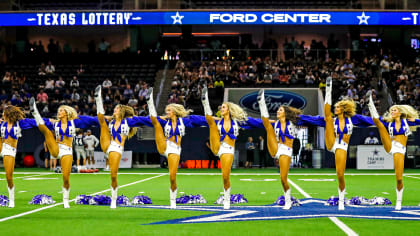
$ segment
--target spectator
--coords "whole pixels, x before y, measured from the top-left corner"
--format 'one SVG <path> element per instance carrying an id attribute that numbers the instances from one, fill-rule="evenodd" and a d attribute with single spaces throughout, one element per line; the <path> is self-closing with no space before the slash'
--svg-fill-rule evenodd
<path id="1" fill-rule="evenodd" d="M 85 71 L 83 64 L 80 64 L 80 65 L 76 72 L 77 72 L 77 75 L 83 74 Z"/>
<path id="2" fill-rule="evenodd" d="M 369 136 L 365 139 L 364 144 L 373 145 L 379 144 L 379 141 L 377 137 L 375 137 L 374 132 L 370 131 L 372 132 L 369 132 Z"/>
<path id="3" fill-rule="evenodd" d="M 55 83 L 53 79 L 49 77 L 45 83 L 45 90 L 50 91 L 52 91 L 54 88 Z"/>
<path id="4" fill-rule="evenodd" d="M 76 89 L 73 89 L 73 93 L 71 95 L 71 99 L 74 103 L 78 103 L 80 99 L 80 95 L 78 94 Z"/>
<path id="5" fill-rule="evenodd" d="M 252 168 L 252 164 L 254 159 L 254 152 L 255 146 L 253 142 L 253 138 L 252 137 L 248 137 L 248 141 L 245 146 L 246 146 L 247 154 L 247 160 L 246 158 L 245 168 Z"/>
<path id="6" fill-rule="evenodd" d="M 312 75 L 312 71 L 309 71 L 307 75 L 305 77 L 305 84 L 308 85 L 313 85 L 315 82 L 315 78 L 313 74 Z"/>
<path id="7" fill-rule="evenodd" d="M 128 84 L 125 89 L 123 93 L 125 100 L 129 100 L 134 93 L 133 90 L 132 90 L 130 85 Z"/>
<path id="8" fill-rule="evenodd" d="M 60 89 L 60 90 L 64 89 L 65 83 L 65 82 L 61 76 L 59 76 L 59 78 L 55 83 L 55 87 Z"/>
<path id="9" fill-rule="evenodd" d="M 73 78 L 70 82 L 70 88 L 78 88 L 79 86 L 79 82 L 76 76 L 73 76 Z"/>
<path id="10" fill-rule="evenodd" d="M 45 65 L 43 62 L 40 66 L 40 68 L 38 70 L 38 75 L 42 75 L 42 76 L 47 74 Z"/>
<path id="11" fill-rule="evenodd" d="M 108 53 L 108 52 L 110 45 L 103 37 L 102 39 L 98 46 L 98 51 L 101 53 Z"/>
<path id="12" fill-rule="evenodd" d="M 46 74 L 54 74 L 55 72 L 55 66 L 51 64 L 53 63 L 50 61 L 49 61 L 45 69 Z"/>
<path id="13" fill-rule="evenodd" d="M 133 107 L 137 106 L 138 102 L 138 100 L 133 96 L 135 95 L 131 95 L 130 99 L 128 101 L 128 105 Z"/>
<path id="14" fill-rule="evenodd" d="M 47 92 L 46 94 L 42 88 L 39 93 L 37 95 L 37 101 L 45 104 L 48 103 L 48 97 Z"/>

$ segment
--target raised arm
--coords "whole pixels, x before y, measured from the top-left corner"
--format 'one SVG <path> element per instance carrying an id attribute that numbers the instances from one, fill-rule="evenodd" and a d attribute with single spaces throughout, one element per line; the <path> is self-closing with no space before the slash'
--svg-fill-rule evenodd
<path id="1" fill-rule="evenodd" d="M 299 126 L 306 126 L 311 125 L 316 126 L 325 127 L 325 118 L 321 116 L 300 115 L 299 118 L 299 119 L 296 125 Z"/>
<path id="2" fill-rule="evenodd" d="M 260 128 L 264 128 L 264 126 L 262 121 L 263 120 L 258 118 L 258 119 L 250 117 L 249 116 L 247 120 L 242 122 L 238 122 L 238 124 L 241 128 L 246 129 Z"/>
<path id="3" fill-rule="evenodd" d="M 153 126 L 151 121 L 149 117 L 143 116 L 132 116 L 134 117 L 126 118 L 126 119 L 128 126 L 131 127 L 149 126 L 151 127 Z"/>
<path id="4" fill-rule="evenodd" d="M 79 116 L 78 118 L 74 119 L 74 123 L 76 128 L 86 129 L 93 126 L 99 126 L 99 122 L 97 117 L 87 116 Z"/>
<path id="5" fill-rule="evenodd" d="M 410 126 L 419 126 L 420 124 L 420 119 L 407 119 L 407 124 Z"/>
<path id="6" fill-rule="evenodd" d="M 374 125 L 373 120 L 370 116 L 364 116 L 357 114 L 351 117 L 351 119 L 352 123 L 356 126 L 363 127 L 368 127 Z"/>
<path id="7" fill-rule="evenodd" d="M 196 115 L 192 115 L 182 118 L 185 126 L 190 128 L 197 127 L 208 126 L 208 124 L 205 117 L 204 116 Z"/>

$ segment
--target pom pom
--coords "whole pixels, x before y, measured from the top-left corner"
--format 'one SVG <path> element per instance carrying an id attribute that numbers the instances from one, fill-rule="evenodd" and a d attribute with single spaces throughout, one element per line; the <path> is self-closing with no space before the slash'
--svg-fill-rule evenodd
<path id="1" fill-rule="evenodd" d="M 137 196 L 133 197 L 132 202 L 131 200 L 131 204 L 135 205 L 152 204 L 152 203 L 151 199 L 147 196 L 143 195 L 139 196 Z"/>
<path id="2" fill-rule="evenodd" d="M 279 197 L 278 198 L 274 203 L 277 205 L 284 206 L 285 204 L 285 198 L 283 195 Z M 299 206 L 301 205 L 300 201 L 296 198 L 292 196 L 291 195 L 292 206 Z"/>
<path id="3" fill-rule="evenodd" d="M 244 196 L 243 194 L 232 194 L 230 200 L 231 204 L 246 203 L 248 203 L 248 201 Z M 222 195 L 216 200 L 215 204 L 223 204 L 224 199 L 224 195 Z"/>
<path id="4" fill-rule="evenodd" d="M 199 194 L 195 195 L 189 194 L 191 195 L 183 195 L 180 197 L 176 199 L 176 203 L 179 204 L 203 204 L 207 203 L 206 199 L 201 195 Z"/>
<path id="5" fill-rule="evenodd" d="M 130 205 L 130 199 L 127 197 L 123 195 L 119 196 L 117 198 L 117 205 L 122 205 L 126 206 Z"/>
<path id="6" fill-rule="evenodd" d="M 33 197 L 33 198 L 29 203 L 29 204 L 36 205 L 48 205 L 56 203 L 57 202 L 53 200 L 51 196 L 43 194 L 41 194 Z"/>
<path id="7" fill-rule="evenodd" d="M 83 205 L 89 205 L 91 200 L 94 197 L 87 195 L 80 195 L 76 197 L 76 204 Z"/>
<path id="8" fill-rule="evenodd" d="M 369 200 L 361 196 L 357 196 L 352 198 L 351 199 L 346 201 L 346 204 L 349 205 L 367 205 L 369 204 Z"/>
<path id="9" fill-rule="evenodd" d="M 392 203 L 389 199 L 382 197 L 375 197 L 369 200 L 369 205 L 391 205 Z"/>
<path id="10" fill-rule="evenodd" d="M 325 204 L 325 205 L 334 206 L 338 206 L 339 197 L 331 196 L 327 201 Z"/>
<path id="11" fill-rule="evenodd" d="M 110 205 L 111 203 L 111 197 L 104 195 L 97 195 L 95 196 L 91 199 L 90 200 L 89 204 L 92 205 Z"/>
<path id="12" fill-rule="evenodd" d="M 9 201 L 8 197 L 4 195 L 0 195 L 0 206 L 8 206 Z"/>

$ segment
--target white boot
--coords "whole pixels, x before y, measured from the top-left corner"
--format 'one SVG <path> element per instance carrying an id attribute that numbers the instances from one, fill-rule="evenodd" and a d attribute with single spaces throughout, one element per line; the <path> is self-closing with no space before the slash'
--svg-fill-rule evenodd
<path id="1" fill-rule="evenodd" d="M 117 202 L 118 194 L 118 187 L 117 187 L 114 189 L 111 185 L 111 203 L 110 207 L 111 209 L 115 209 L 117 205 L 116 200 Z"/>
<path id="2" fill-rule="evenodd" d="M 374 118 L 379 119 L 379 115 L 377 111 L 374 103 L 372 97 L 371 93 L 369 93 L 369 100 L 368 107 L 372 118 Z"/>
<path id="3" fill-rule="evenodd" d="M 261 117 L 269 118 L 269 114 L 267 108 L 265 100 L 265 94 L 263 89 L 261 89 L 258 94 L 257 101 L 258 101 Z"/>
<path id="4" fill-rule="evenodd" d="M 345 193 L 345 189 L 342 191 L 341 192 L 339 188 L 338 190 L 339 196 L 338 206 L 338 210 L 343 210 L 345 209 L 344 198 Z"/>
<path id="5" fill-rule="evenodd" d="M 285 202 L 285 204 L 283 208 L 284 210 L 288 210 L 291 209 L 292 205 L 291 194 L 291 188 L 288 189 L 288 190 L 284 192 Z"/>
<path id="6" fill-rule="evenodd" d="M 97 114 L 105 114 L 104 108 L 103 105 L 101 90 L 101 85 L 98 85 L 95 89 L 94 97 L 96 102 Z"/>
<path id="7" fill-rule="evenodd" d="M 36 103 L 34 98 L 32 97 L 29 102 L 30 111 L 34 118 L 36 122 L 37 126 L 46 124 L 44 122 L 44 121 L 41 116 L 37 108 Z"/>
<path id="8" fill-rule="evenodd" d="M 231 188 L 230 188 L 226 190 L 224 190 L 224 199 L 223 203 L 224 205 L 224 209 L 230 209 L 230 200 L 231 196 L 230 194 Z"/>
<path id="9" fill-rule="evenodd" d="M 15 198 L 14 193 L 15 193 L 14 189 L 15 191 L 15 187 L 14 186 L 11 188 L 8 187 L 9 199 L 9 203 L 8 207 L 10 208 L 14 208 L 15 204 L 14 202 Z"/>
<path id="10" fill-rule="evenodd" d="M 70 188 L 68 189 L 64 189 L 66 188 L 62 187 L 63 195 L 63 202 L 64 208 L 70 208 L 69 201 L 69 196 Z"/>
<path id="11" fill-rule="evenodd" d="M 209 115 L 212 116 L 212 112 L 209 102 L 208 95 L 208 91 L 207 87 L 204 87 L 202 90 L 202 92 L 201 99 L 204 110 L 205 115 Z"/>
<path id="12" fill-rule="evenodd" d="M 176 188 L 173 192 L 170 187 L 169 191 L 170 189 L 170 209 L 176 209 L 176 200 L 177 194 L 177 190 Z"/>
<path id="13" fill-rule="evenodd" d="M 328 78 L 327 76 L 326 83 L 326 89 L 325 100 L 325 104 L 333 105 L 332 104 L 332 78 L 330 75 Z"/>
<path id="14" fill-rule="evenodd" d="M 150 116 L 157 117 L 157 113 L 155 107 L 153 97 L 153 88 L 151 88 L 153 87 L 149 88 L 146 96 L 146 101 L 148 106 L 149 114 Z"/>
<path id="15" fill-rule="evenodd" d="M 396 193 L 397 197 L 396 203 L 395 210 L 401 210 L 402 205 L 402 201 L 403 193 L 404 188 L 403 188 L 400 190 L 396 189 Z"/>

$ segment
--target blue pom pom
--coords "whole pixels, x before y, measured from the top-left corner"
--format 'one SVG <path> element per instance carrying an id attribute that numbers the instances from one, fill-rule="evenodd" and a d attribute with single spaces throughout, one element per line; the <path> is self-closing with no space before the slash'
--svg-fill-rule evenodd
<path id="1" fill-rule="evenodd" d="M 230 198 L 230 200 L 231 204 L 246 203 L 248 203 L 248 201 L 244 196 L 243 194 L 232 194 Z M 221 195 L 216 201 L 214 204 L 223 204 L 224 199 L 224 195 Z"/>
<path id="2" fill-rule="evenodd" d="M 139 196 L 137 196 L 133 197 L 131 204 L 135 205 L 152 204 L 152 203 L 151 199 L 147 196 L 143 195 Z"/>
<path id="3" fill-rule="evenodd" d="M 95 196 L 91 199 L 90 200 L 89 204 L 92 205 L 110 205 L 111 203 L 111 197 L 104 195 L 97 195 Z"/>
<path id="4" fill-rule="evenodd" d="M 76 204 L 85 205 L 89 205 L 91 200 L 94 197 L 87 195 L 80 195 L 76 197 Z"/>
<path id="5" fill-rule="evenodd" d="M 337 206 L 338 206 L 339 197 L 332 196 L 326 201 L 328 202 L 324 205 Z"/>
<path id="6" fill-rule="evenodd" d="M 274 203 L 277 205 L 284 206 L 285 204 L 285 198 L 283 195 L 279 197 L 278 198 Z M 292 206 L 299 206 L 301 205 L 300 201 L 296 198 L 292 196 L 291 195 Z"/>
<path id="7" fill-rule="evenodd" d="M 126 206 L 130 205 L 130 201 L 129 198 L 123 195 L 119 196 L 117 198 L 117 205 L 122 205 Z"/>
<path id="8" fill-rule="evenodd" d="M 371 205 L 391 205 L 392 203 L 389 199 L 382 197 L 375 197 L 371 199 L 370 198 L 369 203 Z"/>
<path id="9" fill-rule="evenodd" d="M 43 194 L 41 194 L 33 197 L 33 198 L 29 203 L 29 204 L 38 205 L 48 205 L 56 203 L 57 202 L 53 200 L 51 196 Z"/>
<path id="10" fill-rule="evenodd" d="M 183 195 L 176 199 L 176 203 L 179 204 L 203 204 L 207 203 L 207 202 L 202 195 L 199 194 L 195 195 L 191 194 L 189 195 Z"/>
<path id="11" fill-rule="evenodd" d="M 4 195 L 0 195 L 0 206 L 8 206 L 9 201 L 8 197 Z"/>

